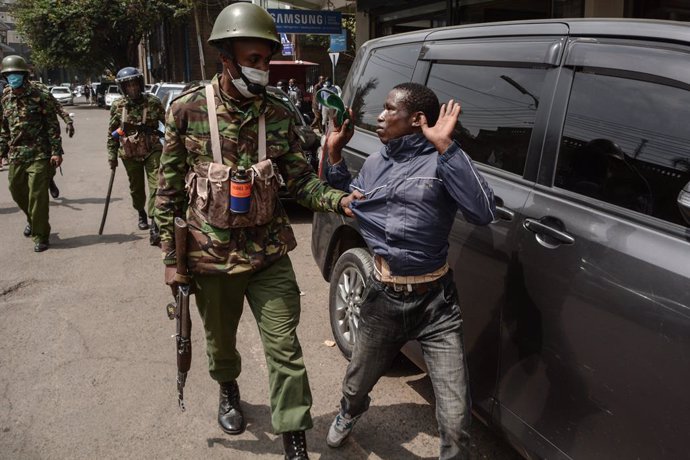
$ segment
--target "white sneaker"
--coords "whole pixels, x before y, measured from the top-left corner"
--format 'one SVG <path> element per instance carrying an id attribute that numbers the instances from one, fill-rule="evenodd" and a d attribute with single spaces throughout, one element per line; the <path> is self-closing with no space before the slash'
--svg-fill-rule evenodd
<path id="1" fill-rule="evenodd" d="M 362 414 L 352 417 L 348 414 L 343 414 L 341 411 L 335 418 L 330 427 L 327 437 L 327 444 L 331 447 L 340 447 L 350 434 L 356 423 Z"/>

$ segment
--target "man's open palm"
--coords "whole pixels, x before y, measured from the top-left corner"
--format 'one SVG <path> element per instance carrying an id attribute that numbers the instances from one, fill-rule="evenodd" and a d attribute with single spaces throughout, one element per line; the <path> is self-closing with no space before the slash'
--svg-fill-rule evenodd
<path id="1" fill-rule="evenodd" d="M 440 110 L 439 119 L 433 127 L 429 127 L 426 116 L 421 115 L 421 127 L 424 135 L 437 149 L 442 154 L 450 145 L 452 141 L 452 134 L 455 128 L 461 109 L 460 104 L 451 99 L 447 105 L 443 104 Z"/>

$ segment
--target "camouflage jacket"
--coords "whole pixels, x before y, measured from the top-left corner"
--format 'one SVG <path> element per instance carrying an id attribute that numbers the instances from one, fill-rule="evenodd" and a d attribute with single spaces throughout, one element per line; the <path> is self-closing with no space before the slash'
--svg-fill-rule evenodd
<path id="1" fill-rule="evenodd" d="M 49 100 L 51 104 L 53 104 L 58 115 L 66 124 L 73 124 L 73 119 L 69 114 L 51 93 L 48 86 L 40 82 L 36 81 L 32 81 L 31 84 L 35 86 L 49 95 Z"/>
<path id="2" fill-rule="evenodd" d="M 144 93 L 142 99 L 138 101 L 134 101 L 126 96 L 116 100 L 111 106 L 107 137 L 107 142 L 108 158 L 112 160 L 122 155 L 122 148 L 119 142 L 112 137 L 112 132 L 122 126 L 122 119 L 123 107 L 126 106 L 127 120 L 124 120 L 125 124 L 125 130 L 127 135 L 134 134 L 132 130 L 142 131 L 141 127 L 143 119 L 143 112 L 145 107 L 147 108 L 146 119 L 144 125 L 149 134 L 155 133 L 159 126 L 159 122 L 163 123 L 165 120 L 165 113 L 161 102 L 155 95 Z M 162 147 L 160 142 L 153 142 L 151 152 L 161 151 Z"/>
<path id="3" fill-rule="evenodd" d="M 184 214 L 187 201 L 185 178 L 187 170 L 197 164 L 213 162 L 205 87 L 201 86 L 187 91 L 174 100 L 167 114 L 165 145 L 160 163 L 158 192 L 156 201 L 157 219 L 160 227 L 164 262 L 169 265 L 175 263 L 173 218 Z M 192 212 L 186 212 L 190 233 L 188 244 L 188 266 L 193 273 L 239 273 L 257 269 L 270 264 L 296 247 L 296 241 L 285 211 L 278 200 L 273 219 L 266 225 L 223 230 L 199 221 Z M 288 190 L 302 205 L 317 211 L 340 212 L 339 202 L 345 194 L 322 183 L 314 173 L 301 150 L 289 109 L 277 99 L 267 96 L 264 112 L 266 117 L 267 157 L 273 159 L 286 183 Z M 247 168 L 258 162 L 258 119 L 263 102 L 260 98 L 239 102 L 220 92 L 217 76 L 211 81 L 214 88 L 221 145 L 224 164 L 233 168 L 240 166 Z"/>
<path id="4" fill-rule="evenodd" d="M 52 97 L 31 83 L 25 82 L 21 93 L 13 91 L 9 85 L 4 88 L 2 96 L 2 126 L 0 130 L 0 156 L 9 157 L 9 161 L 20 162 L 32 162 L 38 160 L 49 159 L 52 155 L 63 155 L 59 122 L 57 116 L 55 104 L 51 102 Z"/>

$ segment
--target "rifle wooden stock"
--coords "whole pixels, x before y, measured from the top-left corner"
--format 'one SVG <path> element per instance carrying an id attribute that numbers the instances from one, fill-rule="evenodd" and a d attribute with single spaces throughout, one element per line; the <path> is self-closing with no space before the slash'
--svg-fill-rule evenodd
<path id="1" fill-rule="evenodd" d="M 183 412 L 185 409 L 183 392 L 186 381 L 187 374 L 191 366 L 192 347 L 191 344 L 191 320 L 189 308 L 189 303 L 190 289 L 188 283 L 180 283 L 176 297 L 176 316 L 177 368 L 178 403 Z M 178 217 L 174 221 L 175 245 L 176 249 L 177 269 L 177 273 L 184 277 L 188 277 L 187 260 L 187 238 L 188 230 L 187 223 L 182 219 Z"/>

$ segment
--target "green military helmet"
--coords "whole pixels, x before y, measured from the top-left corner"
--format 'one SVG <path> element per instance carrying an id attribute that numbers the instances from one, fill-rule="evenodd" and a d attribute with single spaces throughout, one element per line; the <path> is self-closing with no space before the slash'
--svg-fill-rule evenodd
<path id="1" fill-rule="evenodd" d="M 30 71 L 28 66 L 24 58 L 20 56 L 16 55 L 10 55 L 3 58 L 2 63 L 2 70 L 0 71 L 3 75 L 9 73 L 14 72 L 18 72 L 29 73 Z"/>
<path id="2" fill-rule="evenodd" d="M 277 32 L 275 23 L 271 15 L 264 9 L 257 5 L 250 3 L 242 2 L 232 4 L 224 8 L 216 18 L 208 43 L 215 46 L 219 46 L 221 41 L 228 39 L 239 38 L 255 38 L 264 39 L 272 42 L 275 52 L 279 51 L 283 47 Z"/>

